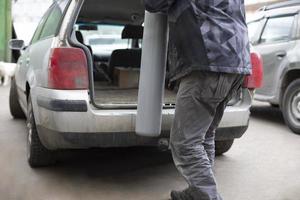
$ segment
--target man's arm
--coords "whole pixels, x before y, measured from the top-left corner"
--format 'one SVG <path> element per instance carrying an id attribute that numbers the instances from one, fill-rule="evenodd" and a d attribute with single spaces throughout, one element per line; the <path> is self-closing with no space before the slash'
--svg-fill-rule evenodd
<path id="1" fill-rule="evenodd" d="M 145 7 L 147 11 L 152 12 L 160 12 L 167 13 L 170 6 L 172 4 L 176 1 L 174 0 L 144 0 Z"/>

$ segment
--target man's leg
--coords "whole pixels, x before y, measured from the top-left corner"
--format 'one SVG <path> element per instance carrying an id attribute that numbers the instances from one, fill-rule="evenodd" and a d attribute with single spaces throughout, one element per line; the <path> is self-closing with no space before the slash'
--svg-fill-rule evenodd
<path id="1" fill-rule="evenodd" d="M 203 144 L 208 157 L 211 165 L 212 167 L 214 166 L 215 154 L 215 131 L 217 130 L 211 129 L 209 128 L 206 134 L 204 143 Z"/>
<path id="2" fill-rule="evenodd" d="M 204 146 L 205 136 L 210 126 L 214 119 L 218 105 L 223 101 L 228 94 L 236 77 L 237 76 L 223 74 L 200 72 L 196 72 L 191 75 L 183 78 L 179 88 L 176 105 L 176 112 L 171 134 L 170 146 L 172 150 L 173 158 L 176 166 L 188 183 L 195 193 L 193 193 L 193 199 L 206 200 L 220 200 L 221 198 L 218 193 L 215 179 L 210 161 Z"/>
<path id="3" fill-rule="evenodd" d="M 237 93 L 241 86 L 243 79 L 243 77 L 241 76 L 239 77 L 238 77 L 234 83 L 232 88 L 229 92 L 228 96 L 224 99 L 224 101 L 219 104 L 216 110 L 216 113 L 212 123 L 211 124 L 206 134 L 204 143 L 203 144 L 209 159 L 212 167 L 214 166 L 215 152 L 215 134 L 218 127 L 220 123 L 224 113 L 224 111 L 228 103 L 231 99 L 233 96 L 237 95 Z"/>

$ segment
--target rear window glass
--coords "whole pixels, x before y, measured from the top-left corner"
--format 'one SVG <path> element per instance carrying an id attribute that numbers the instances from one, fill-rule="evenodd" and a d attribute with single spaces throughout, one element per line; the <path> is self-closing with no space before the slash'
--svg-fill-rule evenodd
<path id="1" fill-rule="evenodd" d="M 130 48 L 131 43 L 131 39 L 122 39 L 122 32 L 125 26 L 121 25 L 97 24 L 95 25 L 86 25 L 86 27 L 90 27 L 85 29 L 84 30 L 80 28 L 80 26 L 84 26 L 83 24 L 79 24 L 75 26 L 76 30 L 79 30 L 83 36 L 84 44 L 91 46 L 92 49 L 95 54 L 99 55 L 110 54 L 113 50 L 118 49 L 123 49 Z"/>
<path id="2" fill-rule="evenodd" d="M 58 28 L 63 17 L 64 11 L 67 5 L 68 1 L 64 0 L 57 4 L 55 4 L 50 12 L 49 17 L 48 16 L 46 23 L 45 21 L 44 27 L 41 33 L 40 38 L 41 39 L 51 36 L 54 36 L 57 32 Z"/>
<path id="3" fill-rule="evenodd" d="M 256 21 L 248 23 L 248 30 L 249 38 L 252 43 L 254 42 L 256 41 L 254 41 L 261 26 L 262 22 L 261 19 L 260 21 Z"/>
<path id="4" fill-rule="evenodd" d="M 287 16 L 283 17 L 269 18 L 265 27 L 262 35 L 260 41 L 262 43 L 270 43 L 275 42 L 286 41 L 290 39 L 293 25 L 294 20 L 294 16 Z"/>
<path id="5" fill-rule="evenodd" d="M 33 44 L 37 41 L 39 40 L 40 36 L 42 30 L 48 15 L 46 14 L 41 20 L 39 24 L 36 29 L 36 30 L 32 38 L 31 43 L 32 44 Z"/>
<path id="6" fill-rule="evenodd" d="M 123 39 L 115 38 L 92 38 L 88 40 L 88 44 L 92 46 L 95 45 L 105 45 L 120 44 L 127 44 L 127 42 L 122 40 Z"/>
<path id="7" fill-rule="evenodd" d="M 120 25 L 94 25 L 97 27 L 96 30 L 81 30 L 81 32 L 83 36 L 85 44 L 91 45 L 93 48 L 93 46 L 102 45 L 111 45 L 115 44 L 116 45 L 120 45 L 119 49 L 120 48 L 126 48 L 128 45 L 128 39 L 122 39 L 121 37 L 124 26 Z"/>

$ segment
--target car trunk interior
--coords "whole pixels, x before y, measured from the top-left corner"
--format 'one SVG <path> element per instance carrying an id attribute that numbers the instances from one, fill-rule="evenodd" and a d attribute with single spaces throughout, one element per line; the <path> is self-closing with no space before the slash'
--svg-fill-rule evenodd
<path id="1" fill-rule="evenodd" d="M 143 28 L 144 8 L 140 0 L 113 0 L 109 1 L 103 0 L 86 0 L 83 5 L 80 12 L 73 31 L 77 41 L 86 46 L 89 50 L 93 59 L 94 97 L 94 101 L 98 106 L 113 105 L 137 105 L 138 97 L 138 90 L 139 76 L 141 64 L 141 59 L 143 32 Z M 172 90 L 166 87 L 164 100 L 165 106 L 175 106 L 176 93 Z"/>

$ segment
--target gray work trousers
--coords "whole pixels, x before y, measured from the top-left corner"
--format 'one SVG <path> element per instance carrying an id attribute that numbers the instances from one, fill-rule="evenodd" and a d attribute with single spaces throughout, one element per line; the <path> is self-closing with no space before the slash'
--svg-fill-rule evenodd
<path id="1" fill-rule="evenodd" d="M 175 116 L 171 132 L 170 142 L 170 146 L 176 167 L 186 180 L 194 200 L 220 200 L 222 199 L 217 190 L 217 185 L 212 168 L 214 164 L 215 150 L 215 132 L 222 118 L 225 109 L 228 102 L 241 86 L 243 78 L 243 76 L 238 74 L 232 74 L 208 72 L 196 71 L 181 79 L 176 101 L 176 107 Z"/>

